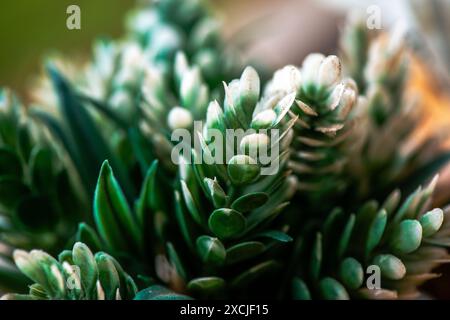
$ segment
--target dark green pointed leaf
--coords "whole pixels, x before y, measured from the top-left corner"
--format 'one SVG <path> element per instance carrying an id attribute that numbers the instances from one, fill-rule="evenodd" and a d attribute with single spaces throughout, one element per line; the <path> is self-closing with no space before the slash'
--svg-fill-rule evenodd
<path id="1" fill-rule="evenodd" d="M 80 223 L 78 227 L 77 233 L 75 238 L 79 242 L 81 242 L 87 245 L 93 252 L 97 252 L 101 250 L 102 248 L 102 244 L 95 231 L 95 230 L 85 223 Z"/>
<path id="2" fill-rule="evenodd" d="M 181 188 L 183 197 L 187 208 L 195 222 L 199 223 L 197 224 L 201 224 L 203 223 L 203 219 L 198 208 L 197 204 L 196 204 L 192 195 L 190 191 L 187 186 L 186 182 L 183 180 L 181 180 Z"/>
<path id="3" fill-rule="evenodd" d="M 289 242 L 293 241 L 292 237 L 285 233 L 281 231 L 275 230 L 267 230 L 269 231 L 262 232 L 255 235 L 255 238 L 261 237 L 265 238 L 269 238 L 280 242 Z"/>
<path id="4" fill-rule="evenodd" d="M 36 190 L 49 191 L 54 187 L 53 164 L 53 156 L 50 149 L 36 147 L 33 148 L 30 160 L 30 174 L 32 178 L 32 185 Z"/>
<path id="5" fill-rule="evenodd" d="M 167 251 L 169 258 L 170 261 L 172 265 L 176 270 L 178 275 L 181 279 L 186 280 L 187 276 L 186 275 L 186 271 L 182 263 L 180 258 L 173 245 L 170 241 L 167 244 Z"/>
<path id="6" fill-rule="evenodd" d="M 343 230 L 338 243 L 337 255 L 338 259 L 342 258 L 346 251 L 347 251 L 355 224 L 356 218 L 354 214 L 352 214 L 349 218 Z"/>
<path id="7" fill-rule="evenodd" d="M 78 160 L 79 158 L 84 168 L 78 168 L 80 172 L 84 172 L 87 174 L 89 186 L 87 186 L 88 190 L 94 190 L 96 183 L 95 177 L 99 167 L 105 159 L 110 159 L 114 167 L 117 172 L 121 182 L 130 198 L 133 193 L 133 187 L 126 174 L 119 162 L 111 151 L 100 131 L 97 128 L 92 117 L 83 106 L 79 98 L 73 91 L 69 83 L 59 72 L 53 65 L 48 65 L 47 69 L 54 86 L 55 90 L 58 94 L 59 98 L 60 109 L 73 141 Z"/>
<path id="8" fill-rule="evenodd" d="M 181 200 L 181 197 L 178 191 L 175 191 L 175 211 L 176 219 L 181 230 L 182 235 L 184 240 L 192 250 L 194 246 L 194 239 L 193 225 L 192 227 L 193 222 L 188 213 L 187 214 L 187 210 Z"/>
<path id="9" fill-rule="evenodd" d="M 97 228 L 100 235 L 106 243 L 117 250 L 129 251 L 129 246 L 127 240 L 131 242 L 132 247 L 137 248 L 141 247 L 141 233 L 119 185 L 113 174 L 112 170 L 107 160 L 102 165 L 94 197 L 94 216 Z"/>
<path id="10" fill-rule="evenodd" d="M 158 202 L 158 195 L 156 181 L 156 175 L 158 166 L 158 162 L 156 159 L 149 168 L 146 175 L 145 179 L 143 183 L 140 195 L 136 203 L 136 212 L 137 218 L 141 228 L 147 224 L 151 220 L 151 216 L 152 210 L 155 210 Z"/>
<path id="11" fill-rule="evenodd" d="M 385 230 L 387 222 L 387 212 L 383 209 L 378 212 L 369 229 L 367 236 L 367 239 L 365 251 L 366 258 L 370 254 L 373 249 L 378 245 L 381 240 Z"/>

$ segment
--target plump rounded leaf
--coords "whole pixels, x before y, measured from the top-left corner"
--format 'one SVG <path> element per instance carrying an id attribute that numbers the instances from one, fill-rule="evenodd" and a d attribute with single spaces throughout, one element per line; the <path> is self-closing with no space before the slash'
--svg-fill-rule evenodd
<path id="1" fill-rule="evenodd" d="M 339 277 L 343 284 L 350 289 L 355 289 L 359 288 L 362 284 L 364 279 L 364 271 L 362 266 L 355 258 L 348 257 L 341 262 L 339 269 Z"/>
<path id="2" fill-rule="evenodd" d="M 251 128 L 256 129 L 266 129 L 271 127 L 274 122 L 277 118 L 277 115 L 273 109 L 269 109 L 261 112 L 256 115 L 253 119 L 251 124 Z"/>
<path id="3" fill-rule="evenodd" d="M 105 297 L 108 300 L 115 300 L 117 291 L 120 287 L 120 282 L 119 275 L 115 267 L 115 265 L 111 258 L 106 253 L 100 252 L 95 255 L 95 260 L 97 264 L 98 268 L 98 278 L 102 287 L 104 291 Z"/>
<path id="4" fill-rule="evenodd" d="M 403 278 L 406 274 L 406 268 L 402 261 L 398 258 L 390 254 L 381 254 L 374 257 L 373 262 L 374 264 L 379 266 L 382 276 L 388 279 L 395 280 L 399 280 Z"/>
<path id="5" fill-rule="evenodd" d="M 84 292 L 91 293 L 95 288 L 96 283 L 98 275 L 97 265 L 93 254 L 89 248 L 83 243 L 77 242 L 74 246 L 72 252 L 72 259 L 75 264 L 80 268 L 81 280 L 81 284 Z"/>
<path id="6" fill-rule="evenodd" d="M 444 219 L 444 214 L 442 209 L 438 208 L 436 208 L 424 214 L 419 220 L 423 230 L 423 237 L 427 237 L 431 236 L 437 232 L 441 227 L 443 223 Z"/>
<path id="7" fill-rule="evenodd" d="M 249 259 L 254 257 L 261 253 L 266 249 L 265 245 L 261 242 L 255 241 L 249 241 L 247 242 L 243 242 L 235 245 L 227 249 L 227 264 L 231 264 L 239 262 L 243 260 Z"/>
<path id="8" fill-rule="evenodd" d="M 401 254 L 405 254 L 410 253 L 414 251 L 420 246 L 422 238 L 422 227 L 420 223 L 416 220 L 403 220 L 400 224 L 396 226 L 390 238 L 389 243 L 392 249 L 397 253 Z"/>
<path id="9" fill-rule="evenodd" d="M 231 206 L 231 208 L 240 212 L 245 213 L 262 206 L 269 200 L 269 198 L 267 194 L 263 192 L 253 192 L 255 193 L 250 193 L 240 197 L 233 202 Z"/>
<path id="10" fill-rule="evenodd" d="M 258 75 L 255 69 L 251 67 L 246 67 L 241 77 L 239 82 L 239 86 L 240 104 L 248 118 L 250 119 L 252 115 L 257 102 L 259 98 L 260 90 L 260 80 Z"/>
<path id="11" fill-rule="evenodd" d="M 239 235 L 245 230 L 246 224 L 246 220 L 244 216 L 236 210 L 224 208 L 216 209 L 211 215 L 208 221 L 208 225 L 212 232 L 220 238 L 224 239 Z"/>
<path id="12" fill-rule="evenodd" d="M 305 282 L 299 278 L 295 277 L 292 282 L 292 298 L 295 300 L 311 300 L 311 294 Z"/>
<path id="13" fill-rule="evenodd" d="M 322 279 L 319 283 L 319 291 L 322 298 L 326 300 L 349 300 L 350 298 L 347 291 L 346 290 L 343 285 L 336 280 L 330 277 L 329 277 Z"/>
<path id="14" fill-rule="evenodd" d="M 226 252 L 225 248 L 219 239 L 208 236 L 199 236 L 196 241 L 197 251 L 203 262 L 209 264 L 221 266 L 225 262 L 226 256 Z"/>
<path id="15" fill-rule="evenodd" d="M 248 156 L 244 155 L 236 155 L 229 160 L 227 168 L 229 176 L 233 184 L 237 185 L 241 185 L 249 183 L 256 179 L 260 173 L 260 168 L 257 164 L 255 160 Z"/>
<path id="16" fill-rule="evenodd" d="M 204 277 L 200 278 L 197 278 L 190 281 L 187 285 L 188 290 L 193 293 L 203 296 L 207 296 L 215 294 L 221 291 L 225 288 L 225 280 L 221 278 L 217 277 Z"/>

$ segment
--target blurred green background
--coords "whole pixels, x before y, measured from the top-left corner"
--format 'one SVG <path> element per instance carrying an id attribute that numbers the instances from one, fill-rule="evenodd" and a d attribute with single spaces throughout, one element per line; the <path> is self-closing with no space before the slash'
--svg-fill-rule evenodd
<path id="1" fill-rule="evenodd" d="M 122 34 L 124 23 L 124 16 L 127 10 L 135 4 L 135 0 L 0 0 L 0 86 L 8 86 L 23 94 L 32 75 L 36 75 L 40 69 L 42 59 L 48 54 L 55 51 L 60 52 L 72 58 L 82 58 L 87 56 L 90 52 L 92 40 L 99 36 L 107 36 L 116 37 Z M 68 30 L 66 26 L 66 8 L 72 4 L 79 5 L 81 10 L 81 30 Z"/>

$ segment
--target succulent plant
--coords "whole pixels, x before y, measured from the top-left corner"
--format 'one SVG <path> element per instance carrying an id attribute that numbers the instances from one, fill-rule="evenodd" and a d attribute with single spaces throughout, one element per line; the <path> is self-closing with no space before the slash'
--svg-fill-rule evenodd
<path id="1" fill-rule="evenodd" d="M 449 262 L 449 256 L 446 249 L 448 233 L 448 209 L 429 209 L 430 199 L 437 180 L 437 176 L 425 189 L 419 188 L 402 202 L 400 190 L 393 191 L 381 205 L 375 200 L 365 202 L 354 214 L 348 215 L 340 207 L 332 211 L 321 225 L 306 232 L 298 238 L 293 260 L 298 262 L 290 268 L 294 274 L 292 281 L 292 297 L 296 299 L 309 299 L 313 298 L 328 299 L 379 299 L 410 298 L 418 295 L 417 287 L 426 281 L 439 276 L 431 271 L 439 264 Z M 381 280 L 377 283 L 373 280 L 376 271 Z"/>
<path id="2" fill-rule="evenodd" d="M 17 278 L 18 274 L 12 263 L 11 252 L 16 247 L 27 249 L 31 249 L 36 246 L 52 252 L 60 251 L 76 229 L 77 222 L 83 219 L 90 219 L 83 212 L 86 206 L 62 154 L 49 140 L 44 131 L 32 122 L 18 99 L 9 91 L 5 89 L 0 92 L 0 225 L 0 243 L 2 247 L 0 273 L 1 285 L 7 285 L 9 277 Z M 23 285 L 27 281 L 17 280 L 17 287 Z"/>
<path id="3" fill-rule="evenodd" d="M 135 296 L 137 288 L 132 278 L 124 271 L 119 263 L 111 256 L 103 252 L 98 252 L 94 255 L 85 244 L 79 242 L 74 245 L 72 250 L 63 250 L 56 259 L 42 250 L 33 250 L 29 252 L 18 250 L 14 252 L 14 260 L 21 271 L 34 282 L 30 287 L 29 294 L 6 294 L 1 298 L 7 300 L 112 300 L 131 299 Z"/>
<path id="4" fill-rule="evenodd" d="M 348 160 L 344 146 L 352 132 L 358 118 L 352 114 L 353 109 L 356 109 L 358 101 L 358 90 L 353 80 L 349 78 L 343 79 L 341 73 L 341 63 L 338 57 L 333 55 L 326 57 L 318 52 L 306 57 L 301 68 L 293 66 L 287 66 L 275 72 L 274 76 L 265 89 L 267 103 L 274 103 L 286 93 L 293 93 L 295 97 L 295 102 L 289 113 L 291 117 L 295 117 L 294 135 L 289 166 L 299 179 L 298 187 L 299 195 L 312 210 L 316 211 L 318 206 L 323 205 L 321 199 L 326 196 L 331 201 L 345 190 L 347 182 L 343 176 L 345 167 Z M 357 139 L 353 139 L 352 144 L 358 144 Z"/>
<path id="5" fill-rule="evenodd" d="M 245 67 L 237 79 L 235 55 L 221 39 L 218 24 L 201 0 L 160 0 L 137 9 L 129 16 L 127 36 L 118 41 L 104 40 L 96 44 L 93 59 L 81 72 L 69 62 L 46 64 L 51 86 L 43 82 L 36 90 L 39 105 L 25 108 L 11 94 L 0 94 L 0 289 L 8 292 L 3 299 L 111 299 L 162 300 L 236 298 L 307 299 L 389 299 L 415 296 L 420 284 L 437 276 L 432 269 L 449 261 L 449 208 L 432 208 L 432 196 L 437 177 L 425 188 L 418 187 L 450 159 L 448 154 L 427 146 L 438 143 L 434 136 L 427 144 L 407 150 L 421 117 L 407 93 L 409 48 L 397 35 L 371 33 L 355 18 L 344 29 L 341 58 L 314 53 L 306 57 L 301 67 L 289 65 L 275 72 L 267 83 L 253 67 Z"/>
<path id="6" fill-rule="evenodd" d="M 430 158 L 429 154 L 435 154 L 439 152 L 440 137 L 436 132 L 419 142 L 413 142 L 425 110 L 419 106 L 419 97 L 407 89 L 412 54 L 406 43 L 404 30 L 399 26 L 389 33 L 368 29 L 362 16 L 351 15 L 342 34 L 341 49 L 345 64 L 344 72 L 353 77 L 357 82 L 364 106 L 358 113 L 361 124 L 352 136 L 361 137 L 362 142 L 358 148 L 352 148 L 348 153 L 349 165 L 346 174 L 354 177 L 350 193 L 357 193 L 363 198 L 386 196 L 388 191 L 397 186 L 408 187 L 410 192 L 417 184 L 431 176 L 448 159 L 448 154 L 441 151 L 441 155 Z M 410 177 L 417 176 L 416 180 Z"/>

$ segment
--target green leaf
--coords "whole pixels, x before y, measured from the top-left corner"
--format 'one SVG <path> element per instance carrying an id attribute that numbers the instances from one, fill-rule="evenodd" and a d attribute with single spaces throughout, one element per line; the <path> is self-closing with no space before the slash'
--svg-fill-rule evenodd
<path id="1" fill-rule="evenodd" d="M 262 242 L 254 241 L 249 241 L 247 242 L 243 242 L 235 245 L 227 249 L 226 257 L 226 261 L 228 265 L 240 262 L 244 260 L 250 259 L 260 254 L 266 250 L 265 246 Z"/>
<path id="2" fill-rule="evenodd" d="M 354 214 L 352 214 L 349 218 L 340 236 L 338 244 L 337 255 L 338 259 L 342 258 L 346 251 L 347 251 L 355 224 L 356 218 Z"/>
<path id="3" fill-rule="evenodd" d="M 143 183 L 140 195 L 136 203 L 136 211 L 137 219 L 141 227 L 144 227 L 147 223 L 151 221 L 151 216 L 152 210 L 156 209 L 157 204 L 158 200 L 158 195 L 156 181 L 156 175 L 158 166 L 158 162 L 156 159 L 149 168 L 146 175 L 145 179 Z"/>
<path id="4" fill-rule="evenodd" d="M 328 277 L 323 279 L 319 282 L 319 289 L 321 297 L 326 300 L 349 300 L 350 298 L 345 288 L 339 282 L 332 278 Z"/>
<path id="5" fill-rule="evenodd" d="M 120 287 L 120 282 L 119 275 L 115 267 L 115 265 L 111 258 L 106 253 L 100 252 L 95 255 L 95 260 L 97 264 L 98 270 L 98 278 L 102 288 L 103 288 L 105 295 L 106 300 L 115 300 L 116 298 L 117 291 Z"/>
<path id="6" fill-rule="evenodd" d="M 204 180 L 203 181 L 208 194 L 213 203 L 215 208 L 219 208 L 225 206 L 227 200 L 227 196 L 217 181 L 217 179 L 204 178 Z"/>
<path id="7" fill-rule="evenodd" d="M 53 164 L 53 156 L 50 150 L 42 148 L 37 147 L 33 148 L 30 160 L 30 174 L 32 178 L 32 185 L 36 190 L 49 191 L 54 187 Z"/>
<path id="8" fill-rule="evenodd" d="M 95 230 L 85 223 L 83 222 L 79 224 L 76 236 L 75 237 L 78 242 L 81 242 L 87 245 L 92 251 L 97 252 L 101 250 L 102 248 L 102 244 L 95 231 Z"/>
<path id="9" fill-rule="evenodd" d="M 314 242 L 311 254 L 310 265 L 310 274 L 312 279 L 317 280 L 318 280 L 320 275 L 322 264 L 323 257 L 322 246 L 322 234 L 317 232 Z"/>
<path id="10" fill-rule="evenodd" d="M 184 280 L 186 280 L 187 276 L 186 275 L 186 271 L 182 263 L 180 258 L 173 245 L 170 241 L 167 244 L 167 252 L 171 263 L 175 268 L 179 277 Z"/>
<path id="11" fill-rule="evenodd" d="M 364 276 L 364 271 L 362 266 L 355 258 L 348 257 L 341 262 L 339 269 L 339 277 L 343 284 L 350 289 L 354 290 L 358 288 L 363 284 Z"/>
<path id="12" fill-rule="evenodd" d="M 395 280 L 399 280 L 403 278 L 406 274 L 406 268 L 402 261 L 398 258 L 393 255 L 389 254 L 382 254 L 375 256 L 373 260 L 373 264 L 380 266 L 381 275 L 388 279 Z"/>
<path id="13" fill-rule="evenodd" d="M 132 248 L 140 248 L 141 244 L 141 233 L 119 185 L 113 174 L 112 170 L 107 160 L 102 166 L 94 196 L 94 218 L 100 235 L 107 244 L 116 250 L 129 251 L 129 242 L 130 240 Z"/>
<path id="14" fill-rule="evenodd" d="M 80 269 L 80 273 L 81 285 L 83 290 L 89 297 L 96 288 L 96 283 L 98 275 L 96 260 L 93 254 L 89 248 L 84 243 L 78 242 L 74 244 L 72 252 L 72 259 L 75 265 L 77 265 Z"/>
<path id="15" fill-rule="evenodd" d="M 219 293 L 224 290 L 226 284 L 224 279 L 217 277 L 202 277 L 200 278 L 196 278 L 190 281 L 187 285 L 188 290 L 194 294 L 199 295 L 203 297 L 208 297 L 215 294 Z"/>
<path id="16" fill-rule="evenodd" d="M 197 238 L 196 243 L 197 247 L 197 251 L 203 262 L 216 266 L 219 266 L 224 264 L 226 257 L 226 252 L 225 248 L 219 239 L 204 235 Z"/>
<path id="17" fill-rule="evenodd" d="M 222 239 L 226 239 L 234 237 L 240 234 L 245 231 L 246 224 L 246 220 L 244 216 L 240 213 L 232 209 L 223 208 L 217 209 L 210 215 L 208 222 L 209 227 L 213 233 Z"/>
<path id="18" fill-rule="evenodd" d="M 231 179 L 232 183 L 239 186 L 240 185 L 247 184 L 255 180 L 259 176 L 260 172 L 260 168 L 254 159 L 248 156 L 244 155 L 236 155 L 229 160 L 227 168 L 229 177 Z"/>
<path id="19" fill-rule="evenodd" d="M 405 254 L 410 253 L 414 251 L 420 246 L 422 238 L 422 227 L 420 223 L 416 220 L 403 220 L 400 224 L 396 226 L 391 235 L 389 240 L 389 244 L 392 250 L 396 253 L 401 254 Z"/>
<path id="20" fill-rule="evenodd" d="M 53 65 L 48 65 L 47 69 L 55 89 L 58 94 L 62 114 L 68 127 L 75 148 L 76 158 L 81 160 L 82 168 L 78 168 L 80 172 L 87 174 L 88 190 L 94 190 L 96 183 L 95 179 L 97 171 L 105 159 L 110 159 L 113 166 L 118 172 L 119 178 L 127 193 L 130 199 L 133 192 L 133 187 L 120 163 L 111 152 L 105 140 L 96 126 L 93 119 L 85 109 L 80 100 L 73 91 L 69 83 L 58 71 Z"/>
<path id="21" fill-rule="evenodd" d="M 381 240 L 385 230 L 387 223 L 387 212 L 382 208 L 377 214 L 371 224 L 367 235 L 367 239 L 365 247 L 365 254 L 367 258 L 371 251 L 378 245 Z"/>
<path id="22" fill-rule="evenodd" d="M 253 192 L 255 193 L 250 193 L 243 196 L 237 199 L 232 203 L 231 208 L 235 210 L 240 212 L 245 213 L 262 206 L 269 200 L 269 196 L 266 193 L 262 192 Z"/>
<path id="23" fill-rule="evenodd" d="M 194 199 L 190 191 L 187 186 L 186 182 L 183 180 L 180 181 L 181 185 L 181 188 L 183 197 L 187 208 L 195 222 L 199 223 L 197 224 L 202 224 L 203 222 L 203 218 L 198 209 L 198 207 L 194 200 Z"/>
<path id="24" fill-rule="evenodd" d="M 423 230 L 423 237 L 429 237 L 435 234 L 441 227 L 444 221 L 444 214 L 442 209 L 436 208 L 424 214 L 419 220 Z"/>
<path id="25" fill-rule="evenodd" d="M 279 269 L 280 265 L 277 261 L 273 260 L 269 260 L 258 264 L 243 272 L 231 281 L 231 286 L 235 288 L 243 288 L 247 286 L 251 283 L 262 277 Z"/>
<path id="26" fill-rule="evenodd" d="M 294 277 L 292 281 L 292 298 L 295 300 L 311 300 L 311 295 L 309 290 L 305 282 L 299 278 L 298 277 Z"/>
<path id="27" fill-rule="evenodd" d="M 253 237 L 257 238 L 259 237 L 268 238 L 281 242 L 289 242 L 293 241 L 292 237 L 285 233 L 277 230 L 269 230 L 257 234 Z"/>
<path id="28" fill-rule="evenodd" d="M 192 227 L 193 222 L 187 212 L 185 212 L 189 210 L 184 209 L 184 203 L 182 203 L 180 195 L 178 191 L 175 191 L 175 211 L 176 219 L 181 230 L 181 233 L 189 248 L 193 249 L 194 246 L 193 241 L 194 237 L 193 226 Z"/>

